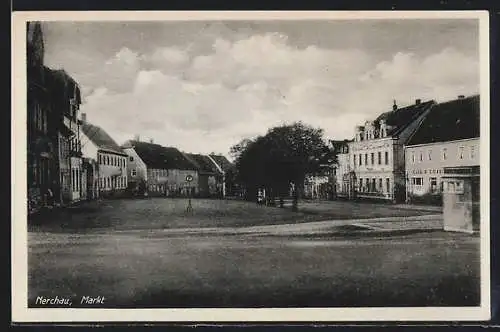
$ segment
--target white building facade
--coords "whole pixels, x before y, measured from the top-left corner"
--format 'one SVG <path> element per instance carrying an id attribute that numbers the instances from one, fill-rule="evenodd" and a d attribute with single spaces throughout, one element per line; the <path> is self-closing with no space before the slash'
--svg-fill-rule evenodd
<path id="1" fill-rule="evenodd" d="M 372 121 L 366 121 L 363 126 L 356 126 L 354 140 L 350 141 L 345 152 L 338 155 L 338 163 L 337 182 L 340 189 L 338 196 L 387 200 L 395 202 L 401 202 L 405 200 L 405 168 L 404 145 L 420 125 L 425 117 L 434 105 L 434 101 L 421 102 L 418 98 L 415 104 L 399 109 L 394 102 L 392 111 L 384 113 Z"/>

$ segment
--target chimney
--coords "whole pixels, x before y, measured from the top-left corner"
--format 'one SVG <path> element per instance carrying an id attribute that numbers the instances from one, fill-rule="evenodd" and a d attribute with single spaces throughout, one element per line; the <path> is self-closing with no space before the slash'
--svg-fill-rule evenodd
<path id="1" fill-rule="evenodd" d="M 459 94 L 458 99 L 463 99 L 466 97 L 464 95 L 460 95 Z"/>
<path id="2" fill-rule="evenodd" d="M 398 107 L 396 103 L 396 100 L 394 100 L 393 103 L 393 111 L 395 111 L 399 108 Z"/>
<path id="3" fill-rule="evenodd" d="M 81 113 L 81 120 L 82 122 L 86 122 L 87 121 L 86 114 L 87 113 Z"/>
<path id="4" fill-rule="evenodd" d="M 416 105 L 420 105 L 421 103 L 421 99 L 416 99 L 415 103 Z"/>

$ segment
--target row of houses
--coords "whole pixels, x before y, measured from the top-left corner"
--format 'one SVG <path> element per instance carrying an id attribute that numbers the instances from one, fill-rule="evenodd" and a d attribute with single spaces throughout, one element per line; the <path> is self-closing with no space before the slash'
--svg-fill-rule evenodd
<path id="1" fill-rule="evenodd" d="M 353 199 L 362 198 L 372 198 L 398 202 L 409 202 L 421 200 L 439 200 L 440 194 L 445 190 L 443 178 L 450 171 L 479 175 L 479 140 L 480 128 L 478 95 L 467 97 L 461 95 L 457 99 L 439 103 L 432 100 L 423 102 L 418 98 L 413 105 L 398 107 L 395 101 L 391 111 L 382 113 L 372 121 L 367 121 L 362 125 L 356 126 L 354 138 L 350 139 L 329 141 L 330 146 L 337 156 L 336 164 L 325 167 L 324 173 L 309 177 L 308 187 L 305 192 L 310 198 L 325 198 L 329 197 Z M 479 177 L 474 180 L 474 195 L 479 195 Z"/>
<path id="2" fill-rule="evenodd" d="M 37 210 L 48 201 L 61 202 L 71 201 L 79 196 L 81 184 L 80 180 L 83 175 L 83 161 L 78 137 L 79 125 L 77 118 L 77 112 L 81 103 L 80 90 L 77 83 L 63 70 L 52 70 L 44 65 L 44 42 L 41 24 L 29 22 L 27 26 L 27 169 L 28 211 L 32 212 Z"/>
<path id="3" fill-rule="evenodd" d="M 86 114 L 80 112 L 81 96 L 78 83 L 63 70 L 52 70 L 44 65 L 44 44 L 42 28 L 39 22 L 29 22 L 27 29 L 27 80 L 28 84 L 27 103 L 27 152 L 28 206 L 29 213 L 35 212 L 45 205 L 69 204 L 79 201 L 129 193 L 144 195 L 181 196 L 191 195 L 207 197 L 224 196 L 229 185 L 225 175 L 233 166 L 224 156 L 213 154 L 207 155 L 184 153 L 173 147 L 166 147 L 150 142 L 142 142 L 137 138 L 126 142 L 120 146 L 103 128 L 88 121 Z"/>
<path id="4" fill-rule="evenodd" d="M 225 197 L 228 191 L 228 182 L 225 174 L 234 167 L 224 156 L 213 154 L 208 155 L 185 153 L 173 147 L 167 147 L 157 144 L 152 141 L 148 142 L 141 141 L 137 138 L 125 142 L 121 147 L 127 157 L 127 174 L 129 186 L 135 193 L 157 196 L 165 196 L 169 197 L 184 196 L 211 197 Z"/>

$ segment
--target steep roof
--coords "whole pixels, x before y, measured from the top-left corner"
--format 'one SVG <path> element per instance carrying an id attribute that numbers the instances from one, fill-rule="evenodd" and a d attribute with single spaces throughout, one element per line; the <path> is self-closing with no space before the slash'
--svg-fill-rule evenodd
<path id="1" fill-rule="evenodd" d="M 347 153 L 348 151 L 348 149 L 349 143 L 354 141 L 353 139 L 347 140 L 349 139 L 346 139 L 342 140 L 329 140 L 329 142 L 334 153 Z"/>
<path id="2" fill-rule="evenodd" d="M 393 136 L 397 135 L 402 131 L 417 118 L 421 115 L 430 107 L 436 103 L 432 100 L 426 102 L 422 102 L 393 110 L 382 114 L 374 121 L 377 126 L 380 122 L 380 120 L 384 120 L 389 127 L 387 132 L 387 136 Z"/>
<path id="3" fill-rule="evenodd" d="M 143 161 L 148 168 L 163 169 L 194 170 L 198 170 L 198 167 L 192 162 L 181 152 L 177 149 L 173 147 L 165 147 L 158 144 L 143 142 L 135 140 L 130 140 L 122 145 L 122 148 L 128 148 L 132 147 Z"/>
<path id="4" fill-rule="evenodd" d="M 222 155 L 210 154 L 210 156 L 222 169 L 225 172 L 233 168 L 234 166 L 226 157 Z"/>
<path id="5" fill-rule="evenodd" d="M 195 164 L 196 164 L 200 173 L 209 174 L 216 174 L 218 173 L 218 169 L 210 159 L 209 157 L 205 155 L 197 154 L 185 153 L 186 157 Z"/>
<path id="6" fill-rule="evenodd" d="M 414 145 L 450 141 L 464 139 L 475 138 L 479 137 L 480 131 L 480 119 L 479 94 L 465 98 L 461 98 L 442 103 L 435 105 L 426 117 L 421 125 L 410 140 L 407 145 Z"/>
<path id="7" fill-rule="evenodd" d="M 106 131 L 100 127 L 82 120 L 80 129 L 89 139 L 93 143 L 100 149 L 122 154 L 124 154 L 123 150 L 120 147 Z"/>

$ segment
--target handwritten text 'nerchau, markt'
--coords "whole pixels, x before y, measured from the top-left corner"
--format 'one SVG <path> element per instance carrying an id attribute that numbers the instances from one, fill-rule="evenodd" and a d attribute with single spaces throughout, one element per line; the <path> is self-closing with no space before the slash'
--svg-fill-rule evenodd
<path id="1" fill-rule="evenodd" d="M 48 297 L 38 296 L 36 299 L 36 304 L 43 305 L 61 305 L 72 306 L 72 298 L 64 298 L 56 296 L 54 297 Z M 82 296 L 79 304 L 89 305 L 93 305 L 104 304 L 105 298 L 104 296 L 90 297 L 92 296 Z"/>

